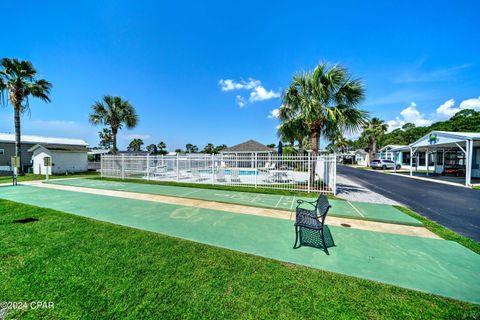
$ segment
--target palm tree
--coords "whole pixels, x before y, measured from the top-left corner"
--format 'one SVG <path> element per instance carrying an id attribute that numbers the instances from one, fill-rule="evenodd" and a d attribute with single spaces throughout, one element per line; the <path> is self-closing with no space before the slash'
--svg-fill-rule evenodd
<path id="1" fill-rule="evenodd" d="M 364 98 L 364 88 L 360 79 L 352 79 L 347 70 L 339 65 L 329 66 L 325 63 L 320 63 L 313 71 L 295 75 L 291 84 L 284 93 L 283 98 L 283 104 L 285 107 L 285 112 L 284 117 L 291 118 L 301 116 L 304 120 L 308 128 L 311 148 L 314 154 L 318 154 L 320 147 L 320 139 L 323 133 L 327 135 L 339 128 L 343 131 L 355 132 L 361 128 L 366 120 L 367 113 L 357 108 Z"/>
<path id="2" fill-rule="evenodd" d="M 107 128 L 103 128 L 102 131 L 99 132 L 99 139 L 100 137 L 99 147 L 103 149 L 107 149 L 110 150 L 112 146 L 112 133 L 111 129 Z"/>
<path id="3" fill-rule="evenodd" d="M 142 139 L 134 138 L 129 144 L 127 148 L 127 150 L 136 152 L 141 151 L 141 149 L 144 144 L 143 140 Z"/>
<path id="4" fill-rule="evenodd" d="M 290 119 L 301 117 L 307 126 L 311 149 L 314 155 L 318 154 L 320 147 L 320 140 L 323 133 L 328 138 L 338 131 L 357 132 L 366 122 L 367 113 L 357 108 L 364 98 L 364 88 L 360 79 L 352 79 L 347 70 L 339 65 L 330 66 L 326 63 L 321 63 L 311 72 L 307 72 L 295 75 L 292 82 L 283 95 L 284 114 L 280 117 Z M 312 160 L 310 179 L 312 185 L 315 181 L 315 166 L 316 162 Z"/>
<path id="5" fill-rule="evenodd" d="M 298 143 L 298 155 L 303 155 L 304 151 L 304 138 L 308 136 L 309 132 L 308 127 L 304 118 L 302 115 L 296 115 L 289 110 L 292 106 L 281 105 L 279 113 L 279 117 L 282 122 L 278 129 L 278 134 L 281 139 L 285 141 L 289 141 L 293 147 L 295 139 Z"/>
<path id="6" fill-rule="evenodd" d="M 204 148 L 202 151 L 204 153 L 209 154 L 213 154 L 215 150 L 215 146 L 212 143 L 208 143 Z"/>
<path id="7" fill-rule="evenodd" d="M 374 117 L 369 122 L 364 125 L 364 130 L 362 134 L 366 139 L 368 143 L 369 158 L 371 162 L 374 158 L 377 151 L 377 142 L 380 137 L 387 131 L 388 125 L 382 120 L 378 118 Z"/>
<path id="8" fill-rule="evenodd" d="M 149 144 L 148 146 L 147 144 L 146 150 L 147 150 L 149 154 L 154 154 L 154 155 L 158 153 L 158 149 L 156 145 L 154 144 Z"/>
<path id="9" fill-rule="evenodd" d="M 47 81 L 43 79 L 37 79 L 38 74 L 32 63 L 28 61 L 20 61 L 17 59 L 4 58 L 0 60 L 1 69 L 0 72 L 0 105 L 6 105 L 9 101 L 14 109 L 15 141 L 15 154 L 19 159 L 21 156 L 21 134 L 20 115 L 25 112 L 29 112 L 29 97 L 31 96 L 40 99 L 45 102 L 50 102 L 49 96 L 52 85 Z M 21 165 L 19 174 L 23 174 L 23 169 Z M 8 98 L 4 99 L 6 95 Z"/>
<path id="10" fill-rule="evenodd" d="M 90 122 L 95 125 L 99 124 L 109 126 L 112 132 L 112 152 L 115 156 L 117 152 L 117 133 L 124 125 L 129 129 L 134 128 L 138 122 L 138 116 L 134 107 L 127 101 L 122 99 L 121 97 L 107 95 L 103 97 L 103 101 L 97 101 L 92 106 L 92 112 L 89 117 Z"/>
<path id="11" fill-rule="evenodd" d="M 167 154 L 166 147 L 167 149 L 165 142 L 161 141 L 160 141 L 157 146 L 158 150 L 158 153 L 162 155 L 163 155 Z"/>

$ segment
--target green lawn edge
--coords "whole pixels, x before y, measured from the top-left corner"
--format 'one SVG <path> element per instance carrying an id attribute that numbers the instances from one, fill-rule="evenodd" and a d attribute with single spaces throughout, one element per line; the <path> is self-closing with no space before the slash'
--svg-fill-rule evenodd
<path id="1" fill-rule="evenodd" d="M 401 206 L 395 205 L 395 207 L 404 213 L 422 222 L 425 228 L 426 228 L 437 235 L 446 240 L 454 241 L 480 255 L 480 243 L 459 234 L 453 231 L 448 229 L 437 223 L 407 208 Z"/>
<path id="2" fill-rule="evenodd" d="M 58 211 L 0 199 L 0 277 L 10 280 L 0 282 L 0 301 L 55 301 L 55 308 L 13 311 L 8 313 L 8 317 L 25 319 L 132 318 L 160 318 L 167 319 L 190 318 L 252 318 L 275 319 L 307 318 L 376 319 L 412 318 L 433 319 L 479 319 L 480 306 L 420 292 L 353 277 L 291 264 L 150 232 L 94 220 Z M 38 222 L 27 224 L 12 224 L 14 220 L 28 217 L 39 218 Z"/>
<path id="3" fill-rule="evenodd" d="M 58 175 L 49 175 L 49 179 L 54 179 L 77 178 L 90 178 L 100 176 L 100 172 L 89 171 L 91 172 L 73 173 Z M 30 174 L 28 173 L 24 175 L 19 175 L 17 178 L 17 182 L 25 182 L 32 181 L 45 180 L 46 176 L 37 174 Z M 8 183 L 12 182 L 12 176 L 11 175 L 7 176 L 0 176 L 0 183 Z"/>

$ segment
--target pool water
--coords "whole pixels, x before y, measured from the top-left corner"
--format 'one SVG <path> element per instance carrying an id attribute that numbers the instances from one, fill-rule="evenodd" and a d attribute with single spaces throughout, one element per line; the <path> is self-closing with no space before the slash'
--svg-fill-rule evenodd
<path id="1" fill-rule="evenodd" d="M 251 176 L 258 175 L 258 171 L 256 170 L 239 170 L 239 176 Z M 213 171 L 207 169 L 205 170 L 200 170 L 197 172 L 202 173 L 209 174 Z M 232 170 L 228 169 L 225 169 L 224 171 L 225 175 L 231 175 Z"/>

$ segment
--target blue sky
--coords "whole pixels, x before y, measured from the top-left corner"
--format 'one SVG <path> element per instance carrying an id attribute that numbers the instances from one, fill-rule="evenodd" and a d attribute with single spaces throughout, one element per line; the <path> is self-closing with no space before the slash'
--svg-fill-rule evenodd
<path id="1" fill-rule="evenodd" d="M 92 127 L 87 120 L 91 105 L 105 94 L 119 95 L 131 102 L 139 110 L 140 124 L 133 130 L 123 130 L 118 142 L 123 148 L 132 137 L 141 137 L 147 143 L 157 143 L 162 139 L 171 150 L 191 142 L 201 147 L 208 143 L 232 145 L 252 138 L 264 143 L 276 142 L 277 119 L 268 115 L 282 103 L 278 97 L 295 72 L 311 69 L 320 61 L 344 64 L 355 76 L 363 78 L 367 89 L 367 97 L 362 107 L 396 127 L 407 120 L 422 124 L 445 119 L 459 109 L 468 107 L 480 109 L 480 49 L 478 15 L 480 5 L 478 1 L 264 1 L 207 1 L 203 2 L 173 1 L 22 1 L 22 10 L 12 1 L 2 3 L 2 12 L 21 13 L 21 24 L 8 23 L 4 26 L 0 43 L 0 56 L 31 60 L 42 76 L 53 83 L 52 102 L 48 104 L 31 100 L 31 116 L 25 115 L 22 122 L 24 134 L 45 135 L 82 138 L 97 146 L 99 128 Z M 9 108 L 0 108 L 0 132 L 13 132 L 13 111 Z"/>

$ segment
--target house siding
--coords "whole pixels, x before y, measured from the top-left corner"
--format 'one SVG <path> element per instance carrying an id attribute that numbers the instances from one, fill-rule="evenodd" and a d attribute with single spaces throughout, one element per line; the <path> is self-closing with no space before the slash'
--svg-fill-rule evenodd
<path id="1" fill-rule="evenodd" d="M 15 155 L 15 143 L 9 142 L 0 142 L 0 149 L 4 149 L 4 153 L 0 155 L 0 167 L 11 167 L 11 157 Z M 33 153 L 27 150 L 35 145 L 31 143 L 21 143 L 21 163 L 22 167 L 29 166 L 31 165 L 31 162 Z"/>

